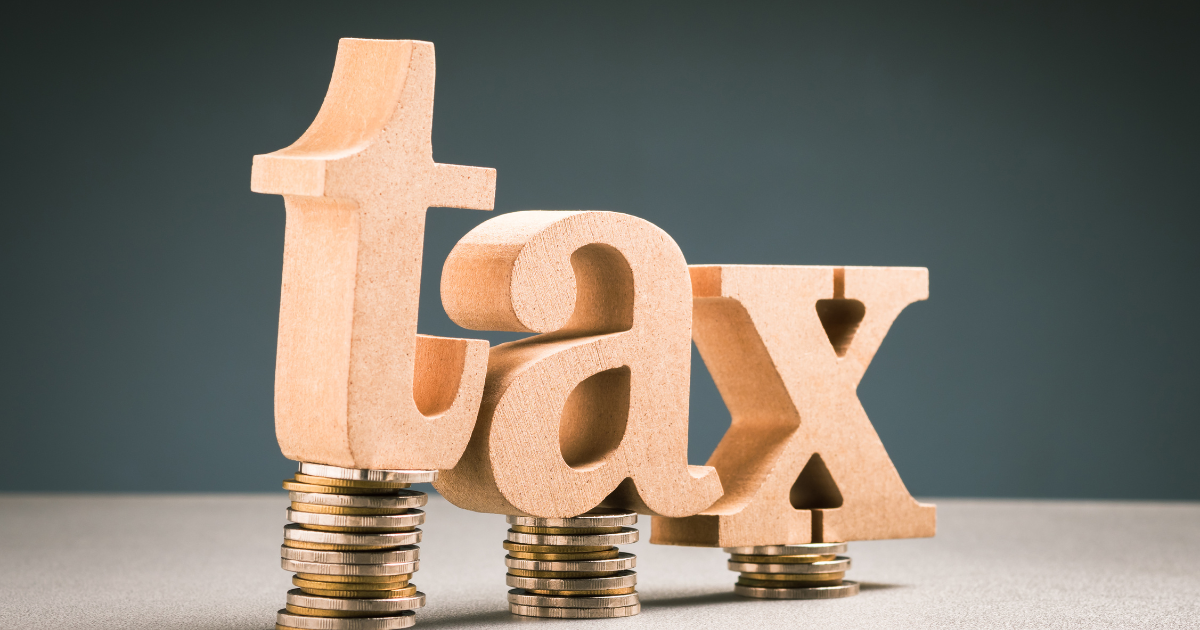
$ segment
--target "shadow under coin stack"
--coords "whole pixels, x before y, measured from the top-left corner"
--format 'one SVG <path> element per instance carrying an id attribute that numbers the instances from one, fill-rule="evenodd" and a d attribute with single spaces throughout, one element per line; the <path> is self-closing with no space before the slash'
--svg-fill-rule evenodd
<path id="1" fill-rule="evenodd" d="M 291 579 L 298 588 L 288 591 L 286 607 L 277 614 L 276 630 L 389 630 L 411 627 L 415 622 L 415 611 L 425 605 L 425 597 L 409 579 L 418 568 L 421 531 L 416 526 L 424 522 L 424 512 L 418 508 L 428 503 L 426 493 L 407 489 L 410 483 L 433 481 L 438 471 L 363 470 L 304 463 L 293 479 L 285 480 L 282 487 L 290 492 L 291 506 L 286 513 L 292 524 L 285 525 L 281 567 L 297 574 Z"/>
<path id="2" fill-rule="evenodd" d="M 636 590 L 635 555 L 618 551 L 615 545 L 635 543 L 638 539 L 638 530 L 626 526 L 637 523 L 636 512 L 598 508 L 576 517 L 562 518 L 507 517 L 510 528 L 503 546 L 508 552 L 505 559 L 508 570 L 505 582 L 514 588 L 508 594 L 511 612 L 522 616 L 560 618 L 611 618 L 633 616 L 641 611 Z"/>
<path id="3" fill-rule="evenodd" d="M 813 543 L 809 544 L 724 548 L 732 555 L 727 568 L 741 573 L 735 587 L 735 593 L 742 596 L 767 599 L 829 599 L 853 596 L 859 592 L 859 583 L 843 579 L 846 570 L 850 568 L 850 558 L 836 556 L 847 549 L 846 543 Z"/>

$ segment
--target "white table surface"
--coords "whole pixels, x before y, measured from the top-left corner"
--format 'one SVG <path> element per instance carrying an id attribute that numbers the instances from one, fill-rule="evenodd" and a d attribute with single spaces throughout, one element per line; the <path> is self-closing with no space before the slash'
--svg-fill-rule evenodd
<path id="1" fill-rule="evenodd" d="M 968 500 L 939 500 L 939 534 L 932 539 L 851 543 L 848 553 L 854 564 L 847 577 L 863 584 L 860 596 L 824 601 L 759 601 L 732 595 L 735 574 L 725 569 L 727 555 L 718 550 L 659 546 L 643 542 L 621 548 L 637 554 L 642 614 L 628 619 L 559 621 L 521 618 L 507 612 L 502 542 L 506 526 L 502 516 L 466 512 L 433 495 L 428 506 L 420 569 L 413 580 L 429 599 L 415 628 L 510 628 L 517 625 L 564 628 L 1200 628 L 1200 504 Z M 291 585 L 277 555 L 288 497 L 282 492 L 272 495 L 52 495 L 0 494 L 0 629 L 193 629 L 268 630 Z M 649 540 L 649 518 L 639 523 L 643 541 Z"/>

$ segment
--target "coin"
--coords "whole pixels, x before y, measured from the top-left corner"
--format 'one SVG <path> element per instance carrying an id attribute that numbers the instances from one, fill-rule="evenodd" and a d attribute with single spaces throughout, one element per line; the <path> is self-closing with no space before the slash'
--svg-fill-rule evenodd
<path id="1" fill-rule="evenodd" d="M 289 493 L 292 502 L 341 507 L 374 508 L 418 508 L 424 506 L 428 500 L 427 493 L 410 490 L 394 490 L 394 494 L 380 495 L 354 495 L 297 491 L 293 491 Z"/>
<path id="2" fill-rule="evenodd" d="M 506 573 L 506 584 L 511 587 L 521 588 L 528 590 L 563 590 L 567 591 L 590 590 L 604 590 L 636 586 L 636 573 L 632 571 L 622 571 L 610 576 L 603 577 L 569 578 L 523 577 Z"/>
<path id="3" fill-rule="evenodd" d="M 342 533 L 313 530 L 297 524 L 289 524 L 284 527 L 285 540 L 324 544 L 343 545 L 381 549 L 413 544 L 420 542 L 423 534 L 419 528 L 401 532 Z"/>
<path id="4" fill-rule="evenodd" d="M 515 604 L 510 604 L 510 612 L 524 616 L 548 618 L 573 618 L 577 619 L 626 617 L 635 615 L 640 612 L 640 604 L 635 604 L 631 606 L 606 608 L 574 608 L 538 607 Z"/>
<path id="5" fill-rule="evenodd" d="M 836 560 L 797 564 L 772 564 L 744 563 L 731 561 L 727 563 L 729 570 L 747 573 L 818 573 L 843 572 L 850 568 L 851 563 L 849 558 L 839 556 Z"/>
<path id="6" fill-rule="evenodd" d="M 336 618 L 350 618 L 373 617 L 379 617 L 388 613 L 351 611 L 329 610 L 309 608 L 287 603 L 284 609 L 293 614 L 319 617 Z"/>
<path id="7" fill-rule="evenodd" d="M 391 515 L 408 513 L 408 508 L 378 508 L 334 506 L 304 503 L 292 501 L 290 508 L 297 511 L 321 514 L 337 514 L 361 516 Z"/>
<path id="8" fill-rule="evenodd" d="M 302 483 L 342 488 L 353 488 L 382 490 L 401 489 L 408 488 L 411 484 L 404 482 L 387 482 L 365 481 L 347 480 L 323 477 L 296 473 L 294 476 L 295 480 Z"/>
<path id="9" fill-rule="evenodd" d="M 549 546 L 559 545 L 568 546 L 610 546 L 638 542 L 638 530 L 631 528 L 621 528 L 620 532 L 598 534 L 580 535 L 533 534 L 507 530 L 507 541 L 530 545 Z"/>
<path id="10" fill-rule="evenodd" d="M 767 599 L 829 599 L 847 597 L 859 594 L 859 584 L 845 579 L 840 585 L 828 586 L 818 586 L 802 588 L 764 588 L 735 585 L 734 593 L 747 597 Z"/>
<path id="11" fill-rule="evenodd" d="M 380 598 L 357 598 L 349 600 L 341 598 L 333 598 L 308 595 L 299 589 L 292 589 L 287 592 L 287 604 L 310 609 L 329 610 L 362 613 L 366 616 L 373 614 L 390 613 L 420 608 L 425 605 L 425 596 L 422 592 L 410 597 Z"/>
<path id="12" fill-rule="evenodd" d="M 767 555 L 747 555 L 733 554 L 730 559 L 735 562 L 750 563 L 773 564 L 785 564 L 790 563 L 803 564 L 822 561 L 836 560 L 836 555 L 797 555 L 785 556 L 781 555 L 777 556 Z"/>
<path id="13" fill-rule="evenodd" d="M 396 590 L 408 587 L 411 574 L 407 576 L 396 576 L 397 580 L 385 582 L 352 582 L 321 580 L 315 580 L 296 574 L 292 578 L 292 583 L 296 586 L 307 589 L 313 588 L 327 590 L 355 591 L 368 590 Z M 321 578 L 330 576 L 317 576 Z"/>
<path id="14" fill-rule="evenodd" d="M 619 553 L 618 557 L 611 559 L 572 561 L 542 561 L 517 558 L 510 555 L 505 557 L 505 564 L 512 569 L 541 572 L 554 571 L 579 572 L 611 572 L 631 569 L 636 566 L 636 555 L 628 553 Z"/>
<path id="15" fill-rule="evenodd" d="M 506 540 L 502 543 L 502 547 L 509 551 L 532 553 L 576 553 L 607 552 L 611 551 L 616 553 L 616 548 L 610 545 L 589 546 L 551 545 L 535 545 L 518 543 Z"/>
<path id="16" fill-rule="evenodd" d="M 385 497 L 401 490 L 397 488 L 373 488 L 339 487 L 302 483 L 290 478 L 282 482 L 283 488 L 292 492 L 346 495 L 380 496 Z"/>
<path id="17" fill-rule="evenodd" d="M 394 530 L 404 528 L 411 528 L 424 522 L 426 514 L 421 510 L 414 509 L 405 514 L 378 516 L 355 516 L 328 514 L 317 514 L 306 512 L 301 512 L 288 508 L 285 513 L 290 521 L 314 527 L 325 527 L 383 529 Z"/>
<path id="18" fill-rule="evenodd" d="M 317 596 L 340 598 L 370 598 L 374 599 L 410 597 L 417 593 L 415 585 L 410 585 L 402 589 L 383 591 L 345 591 L 321 589 L 313 589 L 307 588 L 301 589 L 306 593 Z"/>
<path id="19" fill-rule="evenodd" d="M 845 542 L 839 543 L 816 543 L 785 545 L 750 546 L 740 547 L 727 547 L 722 549 L 728 553 L 746 555 L 822 555 L 842 553 L 848 548 Z"/>
<path id="20" fill-rule="evenodd" d="M 415 624 L 415 614 L 411 611 L 404 611 L 398 615 L 383 617 L 373 617 L 350 619 L 343 619 L 297 615 L 288 612 L 284 609 L 277 612 L 277 628 L 301 630 L 397 630 L 410 627 Z"/>
<path id="21" fill-rule="evenodd" d="M 586 596 L 588 597 L 601 596 L 622 595 L 635 593 L 635 586 L 621 588 L 594 590 L 555 590 L 523 589 L 530 593 L 554 597 L 565 596 L 571 597 L 576 596 Z"/>
<path id="22" fill-rule="evenodd" d="M 371 547 L 348 545 L 340 545 L 304 542 L 284 539 L 284 546 L 300 549 L 306 549 L 322 551 L 347 551 L 351 552 L 358 551 L 379 551 L 378 547 Z"/>
<path id="23" fill-rule="evenodd" d="M 381 470 L 344 468 L 335 466 L 302 462 L 299 467 L 299 472 L 306 475 L 353 481 L 418 483 L 435 481 L 438 476 L 438 470 Z"/>
<path id="24" fill-rule="evenodd" d="M 821 581 L 839 579 L 846 574 L 842 572 L 818 573 L 803 574 L 797 573 L 757 573 L 743 572 L 739 574 L 744 578 L 767 581 Z"/>
<path id="25" fill-rule="evenodd" d="M 521 589 L 511 589 L 508 594 L 508 601 L 512 604 L 541 607 L 578 608 L 596 608 L 629 606 L 639 603 L 639 597 L 637 593 L 632 593 L 621 595 L 614 595 L 587 597 L 561 597 L 533 594 L 532 592 Z"/>
<path id="26" fill-rule="evenodd" d="M 404 547 L 386 551 L 374 552 L 350 552 L 309 550 L 292 548 L 285 545 L 281 549 L 281 557 L 296 561 L 343 564 L 380 564 L 397 563 L 414 561 L 419 559 L 419 547 L 413 546 Z"/>
<path id="27" fill-rule="evenodd" d="M 510 530 L 524 533 L 537 534 L 553 534 L 578 535 L 613 533 L 620 532 L 622 528 L 618 526 L 612 527 L 578 528 L 529 526 L 512 525 Z"/>
<path id="28" fill-rule="evenodd" d="M 568 561 L 591 560 L 609 559 L 616 558 L 620 552 L 615 548 L 605 551 L 581 553 L 529 553 L 517 551 L 510 551 L 508 555 L 514 558 L 542 561 L 546 562 L 551 561 Z"/>
<path id="29" fill-rule="evenodd" d="M 741 574 L 736 583 L 750 586 L 776 588 L 787 588 L 793 586 L 809 586 L 820 583 L 839 582 L 844 578 L 845 573 L 831 573 L 829 574 L 783 574 L 790 579 L 784 580 L 759 578 L 762 574 Z M 776 576 L 780 574 L 769 574 Z"/>
<path id="30" fill-rule="evenodd" d="M 597 508 L 575 517 L 559 518 L 545 518 L 508 515 L 505 520 L 511 525 L 535 527 L 580 528 L 611 527 L 632 525 L 637 523 L 637 514 L 626 510 Z"/>
<path id="31" fill-rule="evenodd" d="M 394 588 L 393 584 L 402 584 L 408 581 L 412 574 L 406 574 L 375 576 L 333 575 L 328 575 L 305 573 L 296 573 L 299 578 L 316 582 L 348 584 L 363 584 L 365 589 L 369 583 L 373 588 L 386 589 Z"/>
<path id="32" fill-rule="evenodd" d="M 281 565 L 284 570 L 300 573 L 323 575 L 385 576 L 407 574 L 415 572 L 419 567 L 419 561 L 366 565 L 305 562 L 281 558 Z"/>
<path id="33" fill-rule="evenodd" d="M 588 578 L 608 576 L 613 572 L 594 572 L 572 571 L 545 571 L 527 570 L 508 568 L 508 574 L 511 575 L 524 577 L 545 578 Z"/>

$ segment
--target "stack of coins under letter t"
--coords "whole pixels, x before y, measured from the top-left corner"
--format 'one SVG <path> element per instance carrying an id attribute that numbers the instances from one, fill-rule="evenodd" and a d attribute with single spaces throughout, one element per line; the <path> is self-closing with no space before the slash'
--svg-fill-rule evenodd
<path id="1" fill-rule="evenodd" d="M 732 555 L 727 567 L 741 574 L 735 586 L 735 593 L 743 596 L 768 599 L 828 599 L 852 596 L 860 592 L 858 583 L 843 579 L 846 570 L 850 568 L 850 559 L 835 555 L 846 550 L 846 543 L 813 543 L 809 544 L 724 548 Z"/>
<path id="2" fill-rule="evenodd" d="M 281 552 L 283 568 L 296 573 L 292 580 L 297 588 L 288 592 L 286 607 L 277 614 L 276 630 L 390 630 L 411 627 L 415 622 L 414 610 L 425 606 L 425 597 L 409 579 L 419 567 L 419 548 L 414 544 L 421 540 L 421 530 L 415 527 L 424 522 L 424 512 L 416 508 L 427 504 L 427 494 L 407 489 L 410 483 L 433 481 L 438 471 L 359 470 L 301 462 L 299 473 L 282 484 L 290 493 L 291 504 Z"/>
<path id="3" fill-rule="evenodd" d="M 506 583 L 515 588 L 509 591 L 510 612 L 523 616 L 561 618 L 608 618 L 633 616 L 641 611 L 636 587 L 636 573 L 631 570 L 637 563 L 634 554 L 619 552 L 615 545 L 632 543 L 638 541 L 638 530 L 626 526 L 636 524 L 637 513 L 599 508 L 576 517 L 562 518 L 506 517 L 511 527 L 503 544 L 508 553 L 504 560 L 508 568 Z"/>

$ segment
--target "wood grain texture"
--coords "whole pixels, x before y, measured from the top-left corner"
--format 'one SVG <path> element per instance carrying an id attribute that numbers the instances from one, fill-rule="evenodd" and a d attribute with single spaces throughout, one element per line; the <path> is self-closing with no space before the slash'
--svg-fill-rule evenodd
<path id="1" fill-rule="evenodd" d="M 652 543 L 723 547 L 934 536 L 936 507 L 916 502 L 908 493 L 858 399 L 856 388 L 894 320 L 908 304 L 928 297 L 928 271 L 920 268 L 722 265 L 691 267 L 695 308 L 694 340 L 732 416 L 732 425 L 707 463 L 718 470 L 726 493 L 713 506 L 690 518 L 653 518 Z"/>
<path id="2" fill-rule="evenodd" d="M 340 43 L 328 94 L 313 124 L 293 145 L 270 154 L 254 156 L 251 188 L 257 192 L 284 195 L 287 215 L 275 391 L 276 431 L 283 454 L 290 459 L 355 468 L 443 469 L 454 465 L 468 441 L 482 392 L 489 343 L 482 340 L 436 338 L 416 334 L 425 214 L 430 206 L 491 210 L 494 204 L 495 170 L 434 163 L 431 140 L 435 69 L 433 45 L 427 42 L 343 39 Z"/>
<path id="3" fill-rule="evenodd" d="M 471 443 L 458 465 L 442 474 L 434 486 L 453 503 L 469 510 L 548 517 L 574 516 L 601 504 L 630 508 L 645 514 L 687 516 L 710 506 L 722 493 L 715 470 L 686 464 L 691 330 L 691 284 L 683 254 L 670 236 L 647 221 L 619 213 L 532 211 L 507 214 L 485 222 L 465 236 L 446 259 L 442 279 L 442 299 L 450 318 L 466 328 L 543 333 L 491 349 L 485 392 Z"/>

